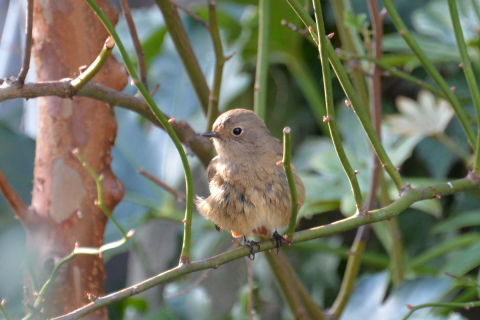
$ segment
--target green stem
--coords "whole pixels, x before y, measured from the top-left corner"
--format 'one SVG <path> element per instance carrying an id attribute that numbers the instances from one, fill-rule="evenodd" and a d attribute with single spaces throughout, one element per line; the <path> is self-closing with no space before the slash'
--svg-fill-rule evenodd
<path id="1" fill-rule="evenodd" d="M 473 302 L 461 303 L 428 303 L 415 306 L 409 306 L 410 310 L 408 314 L 404 317 L 403 316 L 402 320 L 406 320 L 416 311 L 423 308 L 436 307 L 441 307 L 460 308 L 469 309 L 475 307 L 480 307 L 480 301 L 471 301 Z"/>
<path id="2" fill-rule="evenodd" d="M 12 319 L 9 314 L 5 306 L 5 300 L 2 300 L 0 304 L 0 312 L 3 316 L 5 319 L 6 320 L 10 320 Z"/>
<path id="3" fill-rule="evenodd" d="M 110 56 L 113 49 L 115 45 L 115 41 L 110 37 L 108 37 L 104 44 L 104 45 L 100 53 L 93 63 L 83 72 L 76 78 L 71 81 L 71 85 L 74 92 L 76 93 L 92 79 L 101 69 L 107 60 Z"/>
<path id="4" fill-rule="evenodd" d="M 292 240 L 294 235 L 297 217 L 299 207 L 298 200 L 298 194 L 296 189 L 294 177 L 291 162 L 291 130 L 288 126 L 283 129 L 283 157 L 282 161 L 288 184 L 291 196 L 291 214 L 287 230 L 287 240 L 290 241 Z"/>
<path id="5" fill-rule="evenodd" d="M 349 253 L 347 264 L 339 292 L 329 312 L 333 317 L 334 319 L 338 319 L 342 313 L 354 289 L 359 270 L 361 265 L 362 257 L 366 247 L 366 240 L 364 239 L 363 232 L 366 230 L 361 227 L 358 231 L 353 244 Z"/>
<path id="6" fill-rule="evenodd" d="M 273 271 L 279 284 L 282 293 L 290 307 L 291 312 L 295 317 L 295 319 L 303 319 L 301 318 L 311 319 L 326 320 L 325 316 L 322 311 L 312 299 L 309 293 L 298 277 L 296 272 L 283 253 L 279 253 L 278 255 L 274 255 L 270 252 L 266 251 L 265 255 L 272 271 Z"/>
<path id="7" fill-rule="evenodd" d="M 203 74 L 198 61 L 193 50 L 176 8 L 171 2 L 170 0 L 155 0 L 158 6 L 162 12 L 166 27 L 175 46 L 189 77 L 194 90 L 205 114 L 209 113 L 208 112 L 209 99 L 210 91 L 207 82 Z"/>
<path id="8" fill-rule="evenodd" d="M 368 114 L 360 99 L 356 93 L 348 77 L 346 72 L 337 56 L 333 47 L 329 42 L 327 46 L 329 60 L 345 93 L 361 124 L 371 144 L 381 163 L 395 184 L 398 190 L 402 192 L 404 185 L 403 180 L 396 168 L 390 160 L 373 127 Z M 312 31 L 316 23 L 313 20 L 303 8 L 297 0 L 286 0 L 297 14 L 309 30 L 311 30 L 315 41 L 318 42 L 318 35 Z"/>
<path id="9" fill-rule="evenodd" d="M 472 127 L 469 123 L 467 115 L 449 86 L 430 60 L 422 50 L 414 38 L 408 30 L 394 6 L 392 0 L 382 0 L 383 3 L 396 28 L 410 48 L 420 61 L 426 71 L 439 87 L 447 99 L 451 104 L 461 124 L 469 143 L 472 147 L 472 148 L 476 146 L 477 141 Z"/>
<path id="10" fill-rule="evenodd" d="M 366 216 L 357 215 L 329 224 L 296 233 L 292 241 L 292 244 L 303 242 L 322 237 L 326 237 L 359 227 L 360 226 L 390 219 L 397 216 L 417 201 L 428 199 L 432 199 L 435 195 L 445 196 L 460 192 L 472 190 L 480 190 L 480 178 L 471 172 L 468 177 L 461 179 L 450 181 L 446 183 L 440 183 L 421 188 L 414 188 L 406 190 L 396 201 L 386 207 L 379 209 L 370 211 Z M 172 281 L 184 275 L 197 271 L 212 268 L 218 268 L 219 266 L 249 255 L 251 250 L 247 247 L 240 247 L 206 259 L 191 262 L 190 264 L 182 264 L 176 267 L 166 271 L 135 285 L 99 298 L 89 304 L 82 307 L 66 315 L 55 318 L 56 320 L 77 319 L 103 307 L 137 294 L 164 283 Z M 258 251 L 266 251 L 277 247 L 270 239 L 261 242 L 261 249 Z"/>
<path id="11" fill-rule="evenodd" d="M 472 98 L 476 115 L 477 122 L 480 126 L 480 91 L 475 76 L 470 59 L 468 55 L 467 46 L 464 39 L 456 2 L 455 0 L 448 0 L 448 4 L 453 27 L 459 52 L 461 58 L 462 68 L 464 72 Z M 480 130 L 477 130 L 477 138 L 475 148 L 475 156 L 474 167 L 473 169 L 476 174 L 480 173 Z"/>
<path id="12" fill-rule="evenodd" d="M 345 0 L 329 0 L 332 7 L 335 18 L 337 30 L 343 48 L 347 51 L 352 52 L 356 52 L 360 54 L 364 54 L 364 47 L 362 41 L 359 39 L 358 34 L 355 30 L 351 30 L 347 28 L 344 22 L 345 18 L 344 15 L 346 11 L 353 11 L 350 6 L 344 4 Z M 357 92 L 363 104 L 367 105 L 369 100 L 367 86 L 365 80 L 361 71 L 353 67 L 351 74 L 352 81 Z"/>
<path id="13" fill-rule="evenodd" d="M 289 71 L 293 76 L 301 89 L 313 113 L 318 126 L 324 135 L 328 137 L 329 133 L 327 124 L 323 120 L 324 116 L 326 115 L 325 102 L 318 89 L 317 80 L 313 77 L 309 66 L 307 66 L 303 59 L 299 59 L 287 54 L 284 60 Z"/>
<path id="14" fill-rule="evenodd" d="M 180 156 L 185 173 L 186 191 L 186 195 L 187 199 L 184 222 L 184 234 L 180 259 L 180 264 L 188 264 L 189 262 L 191 235 L 191 231 L 193 208 L 193 179 L 188 159 L 181 143 L 170 123 L 160 110 L 151 96 L 139 79 L 135 69 L 124 47 L 122 42 L 115 29 L 101 8 L 99 8 L 93 0 L 85 0 L 88 4 L 95 12 L 109 33 L 114 38 L 125 65 L 137 88 L 158 120 L 162 125 L 172 140 Z M 158 0 L 157 2 L 163 3 L 167 2 L 171 5 L 168 1 L 162 1 Z"/>
<path id="15" fill-rule="evenodd" d="M 397 77 L 410 82 L 422 88 L 427 90 L 440 97 L 445 98 L 444 94 L 438 90 L 426 83 L 422 80 L 404 72 L 382 61 L 369 56 L 366 56 L 355 54 L 348 52 L 342 52 L 339 56 L 340 59 L 349 61 L 353 59 L 364 60 L 374 63 L 388 73 L 383 76 L 390 75 L 397 76 Z"/>
<path id="16" fill-rule="evenodd" d="M 328 40 L 325 35 L 325 30 L 321 7 L 320 0 L 313 0 L 313 6 L 315 11 L 317 34 L 320 35 L 318 48 L 322 67 L 322 75 L 326 105 L 326 111 L 327 115 L 324 120 L 328 125 L 331 137 L 335 150 L 350 183 L 357 210 L 360 214 L 364 214 L 366 210 L 357 178 L 356 174 L 347 157 L 337 128 L 334 107 L 332 86 L 331 82 L 330 67 L 328 60 L 327 45 L 328 47 Z"/>
<path id="17" fill-rule="evenodd" d="M 266 119 L 267 91 L 268 68 L 269 64 L 269 50 L 270 26 L 271 0 L 259 0 L 259 25 L 257 61 L 254 89 L 254 110 L 257 115 L 264 120 Z"/>
<path id="18" fill-rule="evenodd" d="M 206 131 L 211 131 L 214 122 L 219 114 L 218 107 L 220 95 L 220 91 L 222 79 L 223 69 L 226 60 L 224 56 L 217 19 L 216 8 L 216 4 L 215 0 L 207 0 L 208 3 L 209 17 L 208 29 L 211 36 L 215 54 L 214 78 L 209 98 L 207 117 L 207 127 Z"/>

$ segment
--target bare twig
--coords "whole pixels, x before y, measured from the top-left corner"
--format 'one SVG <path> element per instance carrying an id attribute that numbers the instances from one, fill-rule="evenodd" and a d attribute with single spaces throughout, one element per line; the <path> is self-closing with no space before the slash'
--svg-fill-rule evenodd
<path id="1" fill-rule="evenodd" d="M 292 244 L 303 242 L 322 237 L 328 236 L 356 228 L 360 226 L 390 219 L 396 216 L 411 206 L 415 202 L 427 199 L 431 199 L 436 195 L 445 196 L 464 191 L 480 189 L 480 177 L 476 176 L 472 171 L 466 178 L 444 182 L 420 188 L 414 188 L 406 189 L 398 199 L 391 204 L 381 209 L 373 210 L 367 215 L 357 215 L 326 225 L 295 233 Z M 88 314 L 105 306 L 140 293 L 158 285 L 169 282 L 182 276 L 196 271 L 216 268 L 231 261 L 244 257 L 250 254 L 250 248 L 243 246 L 209 258 L 192 262 L 178 266 L 132 286 L 99 298 L 84 306 L 68 314 L 55 318 L 57 320 L 78 319 Z M 265 251 L 275 248 L 276 244 L 269 239 L 260 242 L 261 248 L 259 251 Z"/>
<path id="2" fill-rule="evenodd" d="M 148 90 L 147 81 L 147 76 L 144 58 L 144 53 L 142 49 L 141 45 L 131 13 L 131 11 L 127 0 L 120 0 L 121 7 L 125 17 L 135 50 L 137 58 L 138 67 L 139 75 L 141 81 Z"/>
<path id="3" fill-rule="evenodd" d="M 9 204 L 16 217 L 18 217 L 22 223 L 31 223 L 34 217 L 31 213 L 28 207 L 22 200 L 9 183 L 3 173 L 0 170 L 0 190 Z"/>
<path id="4" fill-rule="evenodd" d="M 141 168 L 137 170 L 139 171 L 138 172 L 153 182 L 167 191 L 175 196 L 178 200 L 182 200 L 185 203 L 186 199 L 185 195 L 181 193 L 169 186 L 159 179 L 153 175 L 142 168 Z"/>
<path id="5" fill-rule="evenodd" d="M 56 96 L 62 98 L 71 98 L 74 93 L 70 83 L 72 79 L 62 79 L 62 81 L 52 81 L 33 83 L 27 83 L 22 86 L 14 79 L 5 79 L 0 86 L 0 102 L 11 99 L 18 98 L 24 98 L 29 99 L 44 96 Z M 112 106 L 118 106 L 136 112 L 147 119 L 160 128 L 164 129 L 158 120 L 148 107 L 144 99 L 132 96 L 92 82 L 89 82 L 74 95 L 93 98 L 107 103 Z M 197 155 L 204 166 L 208 165 L 213 156 L 213 146 L 209 139 L 197 134 L 186 121 L 175 121 L 170 123 L 183 144 Z"/>
<path id="6" fill-rule="evenodd" d="M 32 40 L 33 18 L 33 0 L 28 0 L 27 3 L 26 28 L 25 26 L 25 37 L 24 54 L 23 58 L 22 67 L 18 75 L 18 79 L 19 83 L 23 84 L 29 70 L 30 64 L 31 53 L 33 38 Z"/>
<path id="7" fill-rule="evenodd" d="M 208 28 L 208 23 L 197 15 L 195 13 L 184 6 L 172 0 L 169 0 L 171 4 L 184 12 L 193 19 L 203 26 L 203 27 Z"/>

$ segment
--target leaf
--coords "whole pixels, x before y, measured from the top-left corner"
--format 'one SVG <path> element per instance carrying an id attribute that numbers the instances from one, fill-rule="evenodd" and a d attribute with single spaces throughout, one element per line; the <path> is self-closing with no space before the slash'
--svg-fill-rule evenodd
<path id="1" fill-rule="evenodd" d="M 454 216 L 447 219 L 441 222 L 434 226 L 432 230 L 433 233 L 443 233 L 456 230 L 462 228 L 469 227 L 480 226 L 480 211 L 476 210 L 471 211 L 459 213 Z"/>
<path id="2" fill-rule="evenodd" d="M 476 268 L 480 265 L 480 243 L 476 243 L 457 253 L 454 258 L 451 259 L 450 262 L 442 271 L 447 272 L 456 276 L 463 276 L 468 272 Z"/>
<path id="3" fill-rule="evenodd" d="M 389 276 L 388 272 L 383 272 L 371 275 L 367 275 L 360 277 L 353 293 L 340 319 L 341 320 L 359 319 L 380 320 L 399 320 L 410 311 L 405 305 L 417 305 L 425 303 L 442 301 L 447 293 L 452 287 L 452 281 L 446 278 L 421 277 L 416 279 L 403 282 L 399 287 L 390 292 L 386 298 L 388 286 Z M 445 317 L 433 315 L 430 308 L 425 308 L 415 312 L 409 319 L 427 319 L 431 320 L 452 319 L 453 315 Z"/>

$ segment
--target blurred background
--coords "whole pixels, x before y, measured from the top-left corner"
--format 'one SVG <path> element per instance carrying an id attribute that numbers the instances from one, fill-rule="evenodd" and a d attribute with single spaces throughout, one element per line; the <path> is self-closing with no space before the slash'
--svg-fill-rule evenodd
<path id="1" fill-rule="evenodd" d="M 384 223 L 375 224 L 363 258 L 356 290 L 341 319 L 391 319 L 372 317 L 380 310 L 389 314 L 405 314 L 405 305 L 431 301 L 478 301 L 476 280 L 480 261 L 480 214 L 478 193 L 472 192 L 417 203 L 399 216 L 398 223 L 402 238 L 405 280 L 399 288 L 391 286 L 390 233 Z M 284 25 L 290 23 L 302 30 L 303 26 L 286 2 L 277 0 L 272 8 L 266 123 L 272 133 L 280 139 L 283 127 L 290 126 L 293 131 L 295 165 L 307 188 L 307 199 L 300 213 L 298 231 L 336 221 L 356 212 L 349 185 L 323 124 L 313 107 L 324 102 L 317 48 L 309 40 L 306 30 L 295 31 Z M 125 246 L 104 255 L 107 270 L 106 291 L 110 293 L 177 266 L 182 236 L 184 204 L 140 175 L 138 169 L 143 168 L 179 191 L 184 192 L 182 164 L 167 134 L 131 111 L 117 108 L 118 134 L 113 152 L 113 170 L 125 186 L 125 197 L 113 213 L 125 229 L 136 229 L 135 237 Z M 383 113 L 382 135 L 387 151 L 407 182 L 416 187 L 466 176 L 470 161 L 469 147 L 448 103 L 408 81 L 386 74 L 382 81 Z M 252 266 L 243 258 L 213 270 L 195 273 L 110 306 L 110 319 L 245 319 L 252 285 L 258 319 L 290 319 L 291 315 L 276 288 L 275 280 L 263 256 L 259 254 Z M 207 132 L 206 121 L 174 46 L 165 28 L 161 12 L 152 1 L 131 1 L 133 16 L 145 54 L 149 87 L 161 85 L 154 97 L 163 112 L 179 120 L 185 120 L 198 132 Z M 258 34 L 258 1 L 223 0 L 216 4 L 225 54 L 234 56 L 225 64 L 219 109 L 252 108 Z M 395 6 L 422 47 L 461 100 L 468 113 L 473 114 L 470 95 L 461 69 L 446 0 L 395 0 Z M 37 122 L 35 100 L 16 99 L 0 103 L 0 169 L 26 203 L 30 203 Z M 355 229 L 341 234 L 282 248 L 315 302 L 324 308 L 329 308 L 337 296 Z M 22 315 L 22 267 L 24 256 L 24 232 L 4 199 L 0 196 L 0 298 L 7 301 L 10 313 L 17 318 Z M 25 1 L 0 0 L 0 79 L 15 76 L 20 71 L 25 19 Z M 345 94 L 334 80 L 334 96 L 339 127 L 345 147 L 364 191 L 368 190 L 372 164 L 369 144 L 352 110 L 344 105 Z M 361 41 L 355 44 L 367 55 L 371 34 L 366 0 L 348 0 L 339 21 L 335 20 L 333 1 L 323 1 L 327 33 L 336 32 L 331 42 L 339 49 L 338 24 L 342 23 Z M 387 17 L 384 24 L 383 62 L 428 83 L 432 82 Z M 212 224 L 195 213 L 193 224 L 192 260 L 206 258 L 232 248 L 231 235 L 217 232 Z M 191 43 L 209 83 L 213 79 L 214 56 L 210 35 L 194 18 L 180 12 Z M 462 24 L 475 71 L 480 71 L 480 18 L 475 10 L 480 1 L 465 1 L 459 3 Z M 195 194 L 208 195 L 208 187 L 205 169 L 195 157 L 189 157 L 195 176 Z M 454 311 L 447 309 L 428 314 L 428 319 L 480 319 L 475 309 Z M 206 1 L 177 1 L 203 19 L 207 17 Z M 123 16 L 116 27 L 133 59 L 135 53 Z M 368 67 L 365 61 L 346 57 L 345 64 L 350 71 Z M 104 242 L 120 239 L 118 231 L 109 223 Z M 395 187 L 388 185 L 385 190 L 392 200 L 397 198 Z M 253 285 L 246 283 L 249 267 L 254 269 Z M 26 82 L 35 82 L 33 65 Z M 135 95 L 136 87 L 129 85 L 124 91 Z M 463 281 L 447 276 L 445 272 L 461 277 Z"/>

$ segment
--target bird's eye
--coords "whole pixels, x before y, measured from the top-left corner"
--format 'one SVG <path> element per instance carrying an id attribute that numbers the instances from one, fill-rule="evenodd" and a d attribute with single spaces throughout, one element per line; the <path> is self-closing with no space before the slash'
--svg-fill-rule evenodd
<path id="1" fill-rule="evenodd" d="M 235 127 L 232 131 L 232 132 L 235 136 L 239 136 L 242 132 L 242 129 L 238 127 L 236 129 Z"/>

